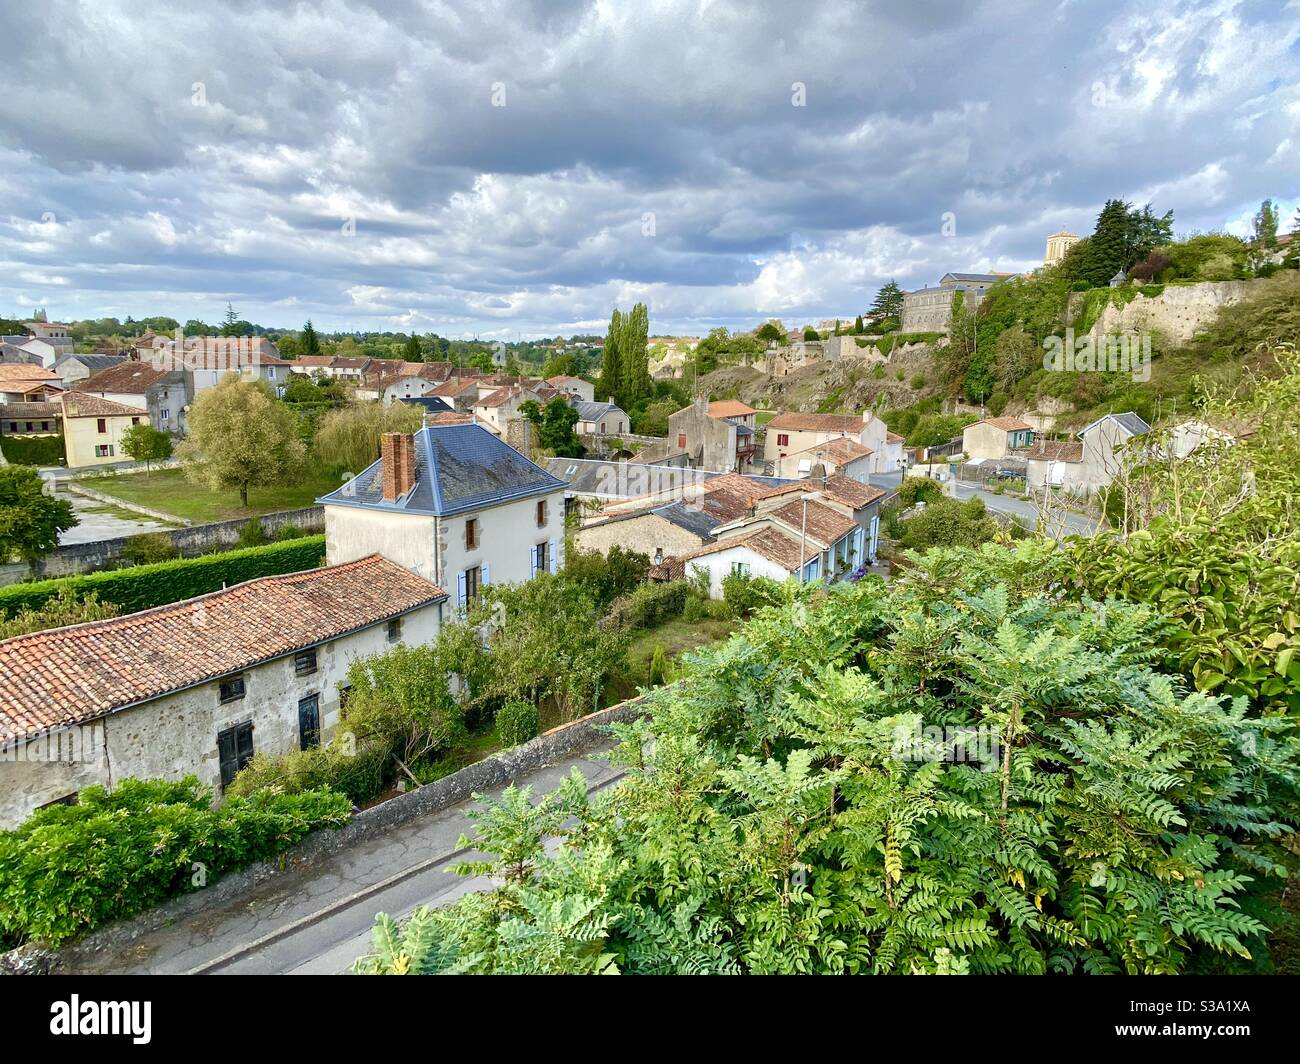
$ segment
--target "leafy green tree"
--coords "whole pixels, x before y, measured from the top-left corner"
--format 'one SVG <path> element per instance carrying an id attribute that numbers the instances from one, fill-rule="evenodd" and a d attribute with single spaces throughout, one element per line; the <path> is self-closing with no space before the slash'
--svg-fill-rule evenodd
<path id="1" fill-rule="evenodd" d="M 1277 233 L 1279 220 L 1277 208 L 1271 199 L 1265 199 L 1262 203 L 1252 222 L 1252 235 L 1253 241 L 1259 249 L 1271 250 L 1277 247 Z"/>
<path id="2" fill-rule="evenodd" d="M 578 419 L 578 412 L 563 398 L 557 397 L 548 402 L 545 407 L 531 400 L 521 404 L 520 411 L 538 427 L 538 446 L 560 457 L 577 457 L 584 451 L 575 429 Z"/>
<path id="3" fill-rule="evenodd" d="M 1155 248 L 1170 243 L 1173 239 L 1173 211 L 1169 210 L 1164 215 L 1157 217 L 1152 213 L 1150 204 L 1146 204 L 1141 211 L 1129 207 L 1126 217 L 1124 267 L 1128 268 L 1151 253 Z"/>
<path id="4" fill-rule="evenodd" d="M 772 320 L 765 322 L 757 329 L 755 334 L 757 338 L 766 342 L 773 342 L 780 343 L 784 342 L 785 335 L 779 323 Z"/>
<path id="5" fill-rule="evenodd" d="M 387 433 L 411 434 L 423 427 L 423 412 L 419 406 L 398 401 L 387 405 L 380 402 L 355 402 L 343 407 L 329 411 L 322 417 L 315 434 L 314 446 L 318 458 L 326 468 L 359 473 L 380 458 L 383 435 Z"/>
<path id="6" fill-rule="evenodd" d="M 854 335 L 860 335 L 864 333 L 864 325 L 862 316 L 858 315 L 855 319 L 853 330 Z"/>
<path id="7" fill-rule="evenodd" d="M 238 489 L 242 507 L 248 508 L 250 487 L 290 484 L 304 466 L 305 452 L 296 417 L 287 405 L 278 401 L 266 383 L 245 381 L 230 373 L 218 386 L 199 393 L 189 415 L 190 434 L 178 450 L 188 478 L 215 491 Z"/>
<path id="8" fill-rule="evenodd" d="M 803 339 L 806 341 L 815 341 L 820 339 L 820 335 L 816 329 L 808 325 L 803 331 Z"/>
<path id="9" fill-rule="evenodd" d="M 401 357 L 404 361 L 411 362 L 422 362 L 424 359 L 422 347 L 418 336 L 412 333 L 406 340 L 402 346 L 401 353 Z"/>
<path id="10" fill-rule="evenodd" d="M 123 452 L 135 461 L 145 463 L 146 479 L 150 474 L 151 463 L 164 461 L 172 456 L 173 448 L 172 438 L 169 434 L 144 423 L 131 426 L 123 433 L 120 440 L 120 447 Z"/>
<path id="11" fill-rule="evenodd" d="M 232 305 L 228 301 L 226 312 L 222 319 L 221 332 L 221 336 L 239 336 L 243 334 L 240 320 L 234 310 Z"/>
<path id="12" fill-rule="evenodd" d="M 70 502 L 47 492 L 45 483 L 34 466 L 4 465 L 0 467 L 0 557 L 7 561 L 16 555 L 33 566 L 37 560 L 57 547 L 60 535 L 79 523 Z"/>

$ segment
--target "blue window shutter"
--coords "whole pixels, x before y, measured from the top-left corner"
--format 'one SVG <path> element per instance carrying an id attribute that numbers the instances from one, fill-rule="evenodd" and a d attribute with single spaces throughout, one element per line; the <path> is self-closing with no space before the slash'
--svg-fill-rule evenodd
<path id="1" fill-rule="evenodd" d="M 537 548 L 535 545 L 530 547 L 530 575 L 535 576 L 538 570 L 537 557 Z"/>
<path id="2" fill-rule="evenodd" d="M 466 602 L 466 577 L 464 572 L 457 573 L 457 603 L 458 607 L 463 607 Z"/>
<path id="3" fill-rule="evenodd" d="M 551 539 L 548 546 L 548 556 L 551 574 L 555 574 L 557 570 L 558 559 L 557 554 L 557 542 Z"/>
<path id="4" fill-rule="evenodd" d="M 482 585 L 487 586 L 490 582 L 489 563 L 484 563 L 481 567 Z"/>

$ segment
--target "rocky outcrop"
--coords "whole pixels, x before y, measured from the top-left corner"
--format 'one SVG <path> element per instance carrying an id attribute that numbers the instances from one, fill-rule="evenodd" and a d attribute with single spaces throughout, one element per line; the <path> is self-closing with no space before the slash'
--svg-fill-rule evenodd
<path id="1" fill-rule="evenodd" d="M 1163 286 L 1159 294 L 1152 296 L 1120 289 L 1124 296 L 1114 297 L 1104 308 L 1089 331 L 1094 339 L 1108 335 L 1137 335 L 1157 333 L 1169 342 L 1183 343 L 1191 339 L 1196 332 L 1213 321 L 1223 307 L 1247 299 L 1253 286 L 1264 282 L 1257 280 L 1241 280 Z"/>

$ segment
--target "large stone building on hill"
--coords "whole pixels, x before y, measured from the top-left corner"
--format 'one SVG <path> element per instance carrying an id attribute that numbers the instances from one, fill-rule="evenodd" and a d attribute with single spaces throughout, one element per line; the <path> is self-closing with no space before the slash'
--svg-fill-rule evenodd
<path id="1" fill-rule="evenodd" d="M 951 319 L 953 295 L 958 292 L 964 293 L 964 302 L 968 310 L 976 307 L 991 284 L 1017 275 L 1010 273 L 997 272 L 993 273 L 947 273 L 941 278 L 938 286 L 905 293 L 900 328 L 900 333 L 947 333 Z"/>

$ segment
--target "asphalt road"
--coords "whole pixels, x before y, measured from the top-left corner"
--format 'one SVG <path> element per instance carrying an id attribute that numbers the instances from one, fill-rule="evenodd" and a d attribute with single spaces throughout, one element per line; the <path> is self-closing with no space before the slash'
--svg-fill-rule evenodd
<path id="1" fill-rule="evenodd" d="M 375 915 L 381 911 L 400 918 L 419 905 L 448 905 L 466 892 L 491 888 L 488 879 L 456 877 L 449 867 L 475 855 L 456 846 L 461 835 L 474 833 L 467 814 L 476 804 L 468 801 L 410 822 L 304 869 L 295 869 L 260 885 L 251 893 L 160 928 L 126 944 L 78 960 L 67 969 L 76 973 L 185 974 L 345 974 L 355 959 L 369 952 Z M 521 786 L 531 783 L 535 798 L 555 788 L 576 765 L 595 791 L 616 784 L 624 773 L 589 754 L 546 767 L 516 781 Z"/>
<path id="2" fill-rule="evenodd" d="M 1039 516 L 1038 507 L 1030 501 L 993 493 L 971 484 L 958 481 L 948 481 L 943 485 L 945 492 L 962 501 L 974 497 L 981 497 L 989 511 L 1020 517 L 1030 528 L 1036 528 Z M 1060 538 L 1070 535 L 1090 535 L 1096 530 L 1098 523 L 1096 518 L 1068 510 L 1058 509 L 1053 513 L 1051 527 L 1044 530 L 1050 535 Z M 870 481 L 873 485 L 891 490 L 898 488 L 902 478 L 901 472 L 871 475 Z"/>

